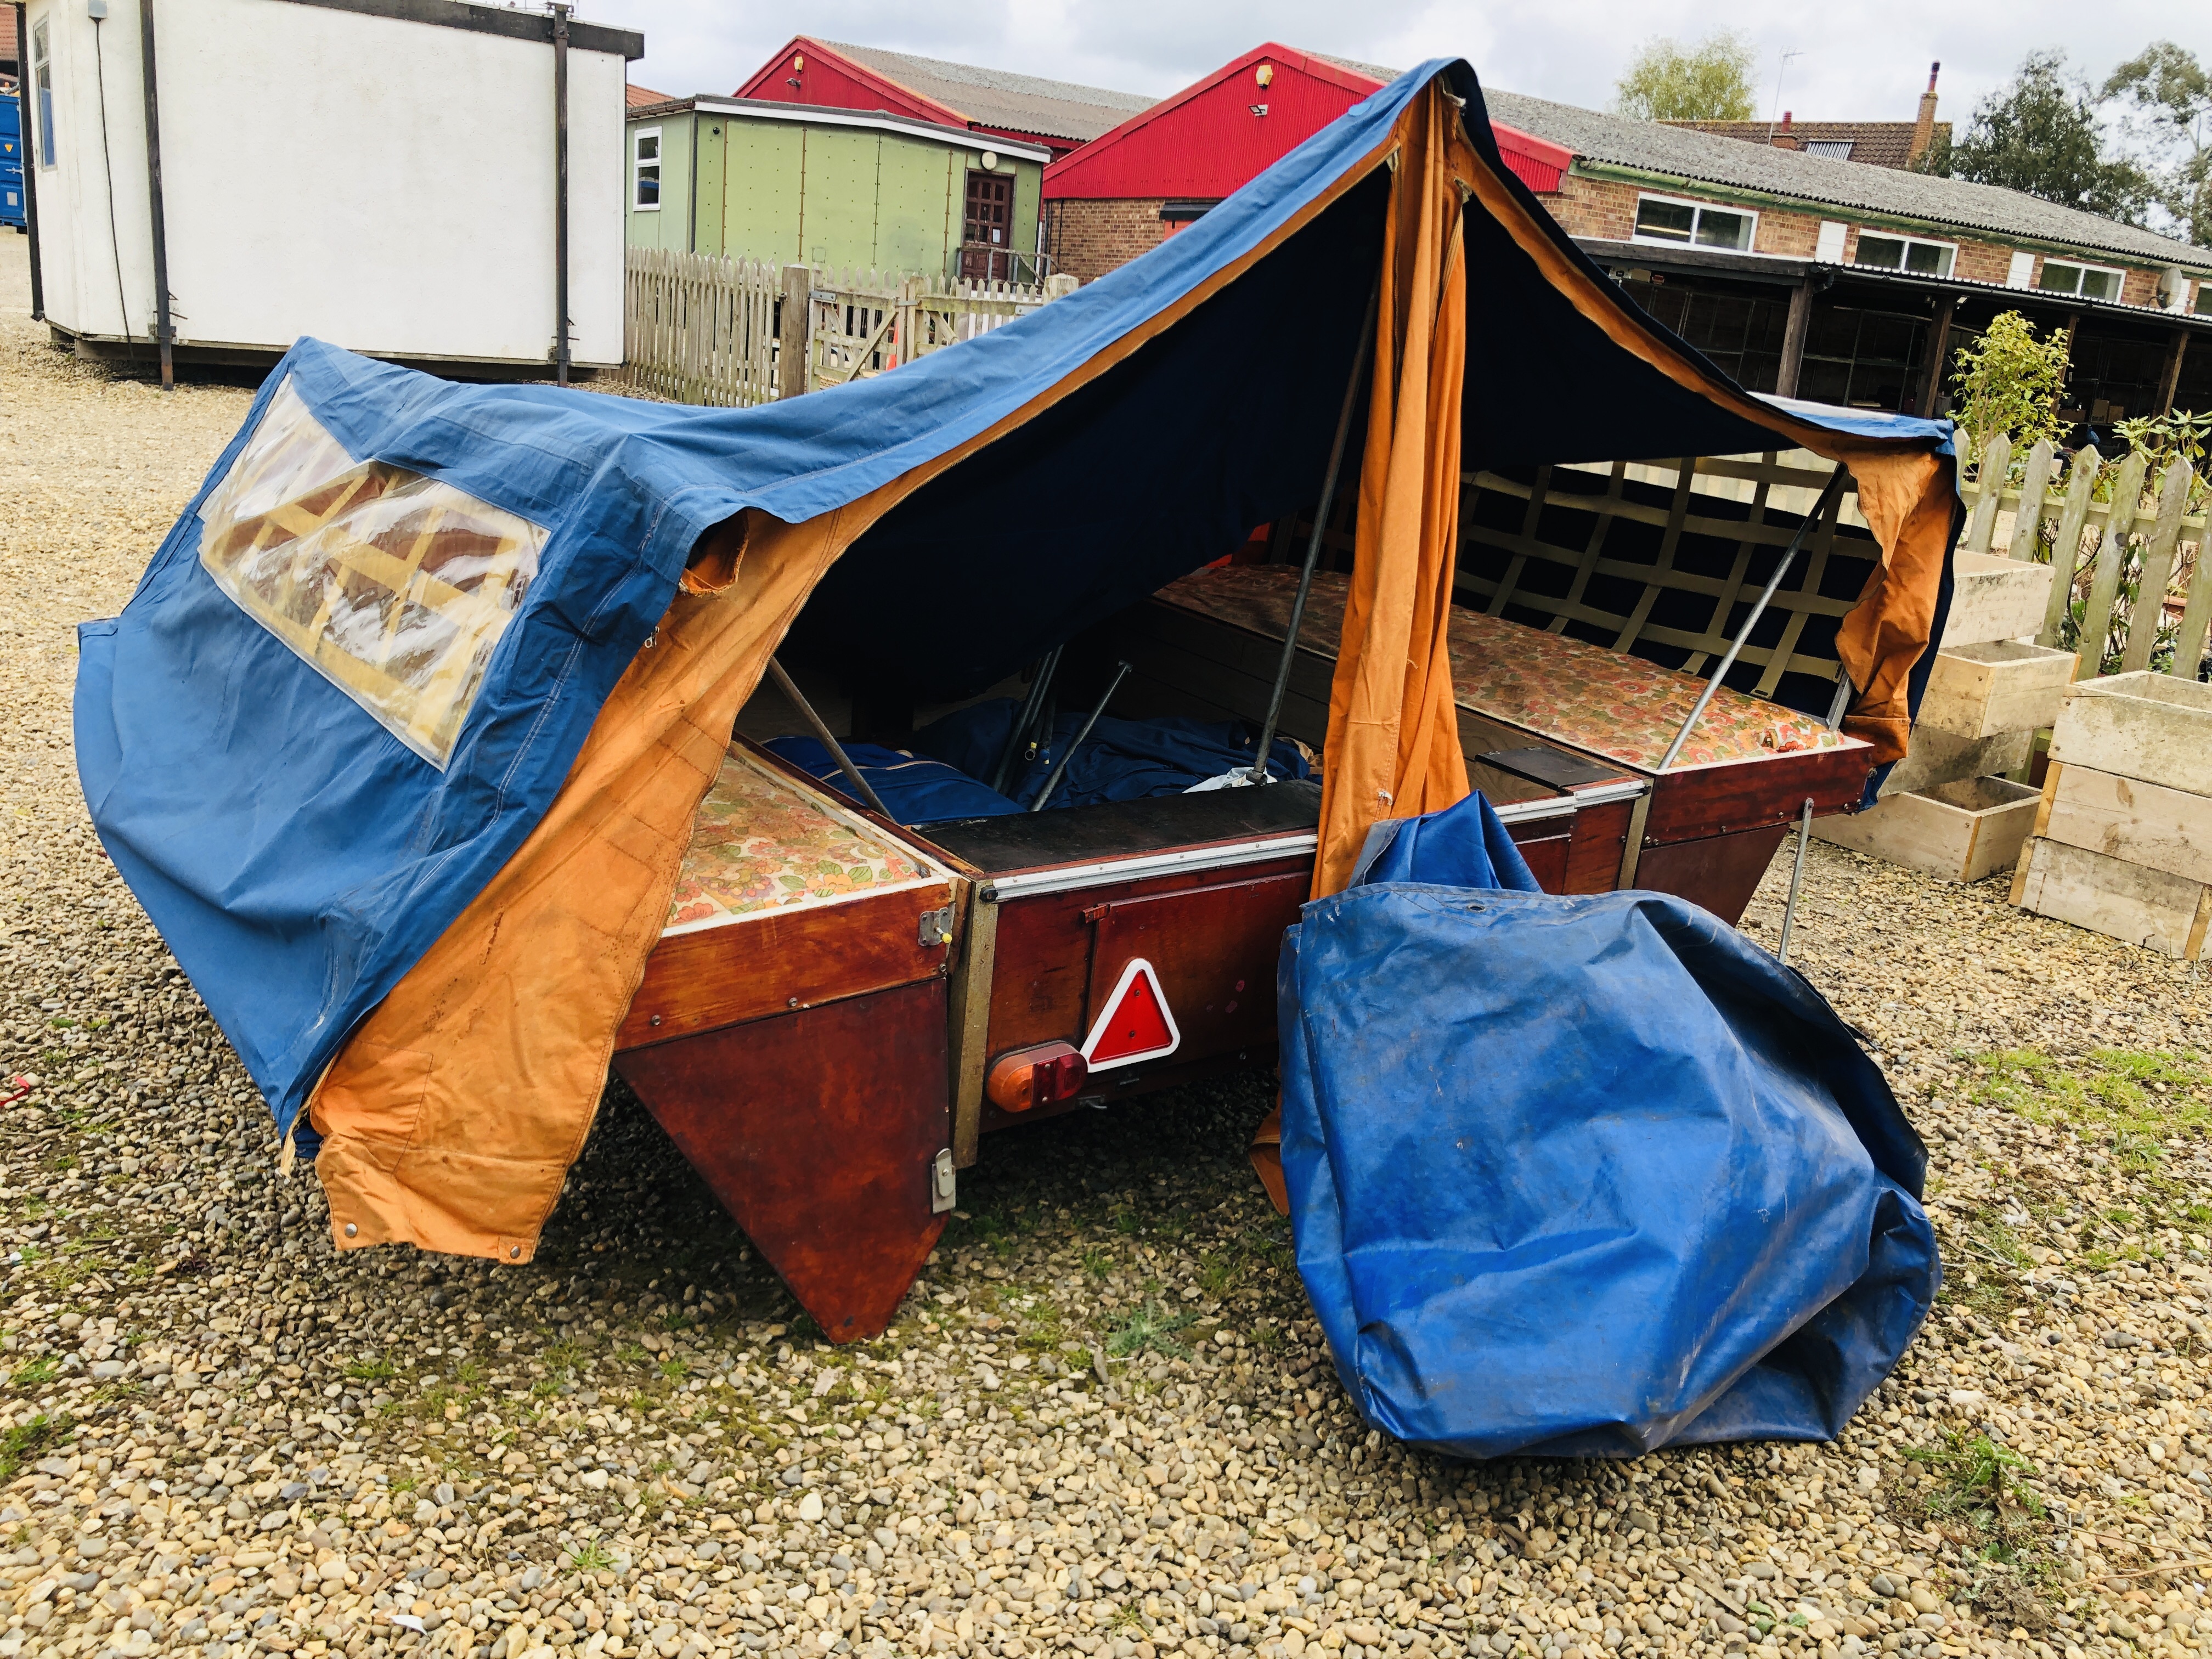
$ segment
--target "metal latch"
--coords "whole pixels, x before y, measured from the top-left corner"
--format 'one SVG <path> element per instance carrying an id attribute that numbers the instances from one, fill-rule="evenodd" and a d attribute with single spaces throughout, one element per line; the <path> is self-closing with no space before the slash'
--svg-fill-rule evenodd
<path id="1" fill-rule="evenodd" d="M 934 1157 L 931 1168 L 931 1211 L 933 1214 L 947 1212 L 954 1209 L 957 1203 L 957 1174 L 951 1149 L 946 1148 L 939 1151 Z"/>
<path id="2" fill-rule="evenodd" d="M 950 906 L 923 912 L 919 919 L 919 943 L 924 948 L 949 944 L 952 939 L 953 908 Z"/>

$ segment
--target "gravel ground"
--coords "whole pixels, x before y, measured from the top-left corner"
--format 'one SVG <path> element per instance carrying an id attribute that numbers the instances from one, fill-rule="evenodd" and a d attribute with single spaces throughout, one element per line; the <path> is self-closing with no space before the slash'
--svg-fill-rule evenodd
<path id="1" fill-rule="evenodd" d="M 1815 844 L 1800 933 L 1806 969 L 1874 1039 L 1935 1152 L 1932 1205 L 1951 1269 L 1943 1302 L 1904 1367 L 1835 1444 L 1663 1453 L 1633 1462 L 1451 1464 L 1383 1444 L 1350 1414 L 1241 1147 L 1268 1097 L 1258 1078 L 1158 1097 L 994 1140 L 925 1278 L 881 1341 L 826 1348 L 634 1101 L 615 1091 L 534 1263 L 512 1271 L 390 1250 L 335 1257 L 311 1172 L 280 1180 L 264 1108 L 91 836 L 68 754 L 73 623 L 112 611 L 248 403 L 234 385 L 159 392 L 60 357 L 27 319 L 19 240 L 0 235 L 0 1659 L 17 1654 L 651 1655 L 977 1652 L 1224 1656 L 1675 1653 L 2143 1654 L 2196 1649 L 2206 1559 L 2205 1270 L 2205 988 L 2176 963 L 2008 909 L 2001 884 L 1956 889 Z M 1746 925 L 1771 938 L 1781 868 Z"/>

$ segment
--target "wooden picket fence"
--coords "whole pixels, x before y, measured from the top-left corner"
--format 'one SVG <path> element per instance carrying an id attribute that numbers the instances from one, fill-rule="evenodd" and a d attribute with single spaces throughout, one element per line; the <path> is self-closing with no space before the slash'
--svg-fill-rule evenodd
<path id="1" fill-rule="evenodd" d="M 817 272 L 811 297 L 807 337 L 810 391 L 877 374 L 921 355 L 969 340 L 1027 314 L 1076 287 L 1075 278 L 1055 275 L 1036 287 L 999 282 L 883 273 L 872 271 Z"/>
<path id="2" fill-rule="evenodd" d="M 626 249 L 624 325 L 625 372 L 635 385 L 678 401 L 719 406 L 751 406 L 799 390 L 813 391 L 879 374 L 920 356 L 974 338 L 1074 289 L 1074 278 L 1052 276 L 1038 287 L 856 270 L 805 269 L 805 386 L 788 384 L 783 372 L 786 268 L 768 262 L 653 249 Z"/>
<path id="3" fill-rule="evenodd" d="M 2108 463 L 2094 447 L 2082 448 L 2063 467 L 2051 443 L 2039 441 L 2015 466 L 2011 440 L 2001 434 L 1990 441 L 1962 489 L 1970 516 L 1960 546 L 1970 551 L 2051 562 L 2055 569 L 2049 606 L 2037 643 L 2080 651 L 2080 677 L 2151 669 L 2198 679 L 2207 678 L 2208 629 L 2212 629 L 2212 561 L 2204 556 L 2208 498 L 2205 485 L 2186 459 L 2174 458 L 2153 478 L 2146 454 L 2136 450 Z"/>

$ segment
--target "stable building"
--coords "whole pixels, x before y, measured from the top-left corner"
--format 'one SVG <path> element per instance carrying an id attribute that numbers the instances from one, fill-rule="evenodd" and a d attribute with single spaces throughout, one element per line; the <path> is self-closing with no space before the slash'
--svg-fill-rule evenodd
<path id="1" fill-rule="evenodd" d="M 1269 43 L 1259 46 L 1053 163 L 1045 174 L 1045 249 L 1058 270 L 1090 282 L 1158 245 L 1396 76 L 1389 70 Z M 1507 163 L 1533 189 L 1549 191 L 1572 156 L 1560 148 L 1500 127 L 1496 134 Z"/>
<path id="2" fill-rule="evenodd" d="M 644 52 L 641 35 L 554 15 L 443 0 L 164 0 L 90 8 L 74 0 L 30 0 L 24 15 L 34 310 L 63 343 L 89 356 L 153 361 L 269 363 L 302 335 L 451 373 L 564 375 L 570 367 L 616 366 L 623 360 L 623 150 L 626 68 Z"/>
<path id="3" fill-rule="evenodd" d="M 1037 283 L 1040 193 L 1048 149 L 968 129 L 876 112 L 702 96 L 635 107 L 628 113 L 627 240 L 630 246 L 930 276 Z"/>

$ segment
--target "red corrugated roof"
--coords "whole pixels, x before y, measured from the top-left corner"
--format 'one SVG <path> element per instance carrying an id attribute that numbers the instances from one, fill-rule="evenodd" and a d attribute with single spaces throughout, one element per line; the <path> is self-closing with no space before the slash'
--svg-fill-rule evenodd
<path id="1" fill-rule="evenodd" d="M 1327 124 L 1395 77 L 1393 70 L 1267 42 L 1055 161 L 1047 171 L 1043 195 L 1048 199 L 1218 198 L 1228 195 Z M 1493 121 L 1493 131 L 1509 167 L 1535 191 L 1555 191 L 1572 152 Z M 1273 77 L 1264 89 L 1254 78 L 1265 64 Z"/>

